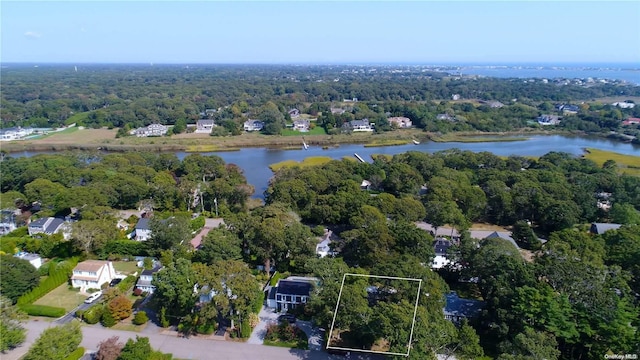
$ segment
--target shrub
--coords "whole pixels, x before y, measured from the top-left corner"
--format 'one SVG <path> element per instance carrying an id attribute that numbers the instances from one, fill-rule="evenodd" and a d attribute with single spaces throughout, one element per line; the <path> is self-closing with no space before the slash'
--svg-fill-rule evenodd
<path id="1" fill-rule="evenodd" d="M 85 348 L 84 347 L 80 347 L 68 355 L 65 359 L 66 360 L 77 360 L 81 359 L 84 355 L 85 351 Z"/>
<path id="2" fill-rule="evenodd" d="M 128 276 L 115 286 L 119 289 L 124 293 L 125 293 L 131 289 L 135 284 L 137 280 L 138 279 L 134 276 L 129 275 L 131 276 Z"/>
<path id="3" fill-rule="evenodd" d="M 201 324 L 196 327 L 196 333 L 200 334 L 204 334 L 208 335 L 213 333 L 215 330 L 215 324 L 211 322 Z"/>
<path id="4" fill-rule="evenodd" d="M 103 312 L 103 306 L 101 305 L 95 305 L 85 311 L 83 318 L 84 321 L 89 324 L 97 324 L 100 320 L 102 318 Z"/>
<path id="5" fill-rule="evenodd" d="M 86 311 L 82 309 L 75 311 L 75 315 L 77 318 L 82 320 L 85 312 Z"/>
<path id="6" fill-rule="evenodd" d="M 249 316 L 249 322 L 251 327 L 254 328 L 259 324 L 260 320 L 258 315 L 254 313 L 251 313 Z"/>
<path id="7" fill-rule="evenodd" d="M 142 325 L 148 322 L 149 319 L 145 311 L 140 311 L 136 313 L 132 322 L 136 325 Z"/>
<path id="8" fill-rule="evenodd" d="M 240 337 L 243 338 L 248 338 L 251 336 L 252 330 L 248 319 L 246 319 L 241 322 L 241 328 Z"/>
<path id="9" fill-rule="evenodd" d="M 163 307 L 160 309 L 159 316 L 159 320 L 161 327 L 165 328 L 169 327 L 170 323 L 166 316 L 166 309 L 167 308 Z"/>
<path id="10" fill-rule="evenodd" d="M 111 316 L 117 321 L 127 318 L 131 315 L 132 311 L 132 303 L 127 297 L 123 295 L 119 295 L 108 302 L 108 311 Z"/>
<path id="11" fill-rule="evenodd" d="M 259 313 L 261 310 L 264 303 L 265 297 L 265 293 L 261 291 L 252 304 L 252 308 L 255 313 Z"/>
<path id="12" fill-rule="evenodd" d="M 24 304 L 19 306 L 20 309 L 29 315 L 34 316 L 42 316 L 47 317 L 58 318 L 65 315 L 66 313 L 65 309 L 61 308 L 42 305 Z"/>
<path id="13" fill-rule="evenodd" d="M 112 312 L 106 311 L 104 311 L 101 318 L 101 324 L 106 327 L 110 327 L 114 326 L 117 322 L 117 321 L 111 313 Z"/>
<path id="14" fill-rule="evenodd" d="M 133 292 L 134 295 L 137 296 L 141 296 L 143 293 L 142 289 L 138 288 L 135 288 Z"/>
<path id="15" fill-rule="evenodd" d="M 190 221 L 190 228 L 192 231 L 196 231 L 204 227 L 205 225 L 205 219 L 203 216 L 199 216 Z"/>

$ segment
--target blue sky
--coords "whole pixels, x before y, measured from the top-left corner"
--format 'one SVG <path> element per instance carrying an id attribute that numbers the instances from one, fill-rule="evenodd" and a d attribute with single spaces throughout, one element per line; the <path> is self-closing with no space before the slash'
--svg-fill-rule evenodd
<path id="1" fill-rule="evenodd" d="M 1 41 L 0 58 L 1 62 L 136 63 L 406 63 L 440 64 L 449 63 L 640 63 L 640 1 L 617 2 L 569 1 L 542 2 L 536 1 L 413 1 L 409 2 L 357 1 L 260 1 L 256 2 L 184 1 L 67 1 L 63 2 L 1 1 L 0 6 Z"/>

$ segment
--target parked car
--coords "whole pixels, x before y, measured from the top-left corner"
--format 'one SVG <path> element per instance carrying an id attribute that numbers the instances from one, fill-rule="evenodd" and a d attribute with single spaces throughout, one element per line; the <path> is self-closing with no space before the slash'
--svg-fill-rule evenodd
<path id="1" fill-rule="evenodd" d="M 118 284 L 122 281 L 122 279 L 116 278 L 112 280 L 111 281 L 109 284 L 110 287 L 113 287 Z"/>
<path id="2" fill-rule="evenodd" d="M 281 322 L 282 322 L 286 321 L 290 323 L 294 323 L 296 322 L 296 318 L 294 315 L 290 314 L 283 314 L 278 317 L 278 321 Z"/>
<path id="3" fill-rule="evenodd" d="M 92 303 L 97 300 L 97 299 L 101 297 L 102 293 L 102 291 L 98 291 L 98 292 L 91 294 L 84 302 L 88 304 Z"/>

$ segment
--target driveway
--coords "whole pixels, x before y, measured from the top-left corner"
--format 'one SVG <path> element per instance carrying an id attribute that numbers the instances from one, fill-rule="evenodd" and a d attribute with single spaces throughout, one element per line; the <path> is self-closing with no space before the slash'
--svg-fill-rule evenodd
<path id="1" fill-rule="evenodd" d="M 318 351 L 323 351 L 323 334 L 318 327 L 314 326 L 312 322 L 308 321 L 297 320 L 296 324 L 300 329 L 304 331 L 308 338 L 309 350 Z"/>
<path id="2" fill-rule="evenodd" d="M 89 304 L 83 303 L 62 317 L 55 320 L 54 323 L 57 324 L 64 324 L 69 322 L 75 318 L 75 313 L 79 310 L 86 310 L 98 302 L 100 298 L 97 299 L 97 300 L 92 303 Z"/>
<path id="3" fill-rule="evenodd" d="M 264 341 L 266 334 L 268 324 L 278 324 L 278 319 L 279 313 L 275 312 L 275 310 L 263 306 L 259 314 L 260 323 L 254 328 L 250 337 L 247 341 L 248 344 L 258 345 L 262 345 Z"/>

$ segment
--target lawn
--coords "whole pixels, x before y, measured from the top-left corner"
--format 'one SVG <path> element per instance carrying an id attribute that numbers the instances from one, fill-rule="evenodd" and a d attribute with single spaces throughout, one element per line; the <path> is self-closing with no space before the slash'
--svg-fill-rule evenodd
<path id="1" fill-rule="evenodd" d="M 264 341 L 264 345 L 274 346 L 281 347 L 302 349 L 307 350 L 308 348 L 308 338 L 306 334 L 300 329 L 294 326 L 289 325 L 285 327 L 295 331 L 295 339 L 288 341 L 283 339 L 278 330 L 284 330 L 283 328 L 277 325 L 272 325 L 270 328 L 272 329 L 273 333 L 270 337 L 269 333 L 269 329 Z"/>
<path id="2" fill-rule="evenodd" d="M 599 166 L 602 166 L 607 160 L 611 160 L 615 161 L 618 168 L 618 172 L 630 175 L 640 176 L 640 156 L 627 155 L 601 150 L 589 148 L 585 151 L 584 157 L 593 161 Z"/>
<path id="3" fill-rule="evenodd" d="M 80 294 L 77 290 L 69 290 L 67 283 L 64 283 L 47 294 L 43 297 L 37 300 L 34 304 L 39 305 L 44 305 L 64 308 L 67 312 L 72 310 L 82 303 L 86 298 L 88 296 Z"/>
<path id="4" fill-rule="evenodd" d="M 290 129 L 285 129 L 281 131 L 281 135 L 286 136 L 300 136 L 321 135 L 326 135 L 326 132 L 324 128 L 319 126 L 317 126 L 312 129 L 311 129 L 307 132 L 302 132 Z"/>
<path id="5" fill-rule="evenodd" d="M 118 262 L 113 262 L 114 267 L 116 271 L 127 275 L 132 275 L 137 272 L 140 273 L 141 269 L 137 266 L 137 262 L 135 261 L 116 261 Z"/>

